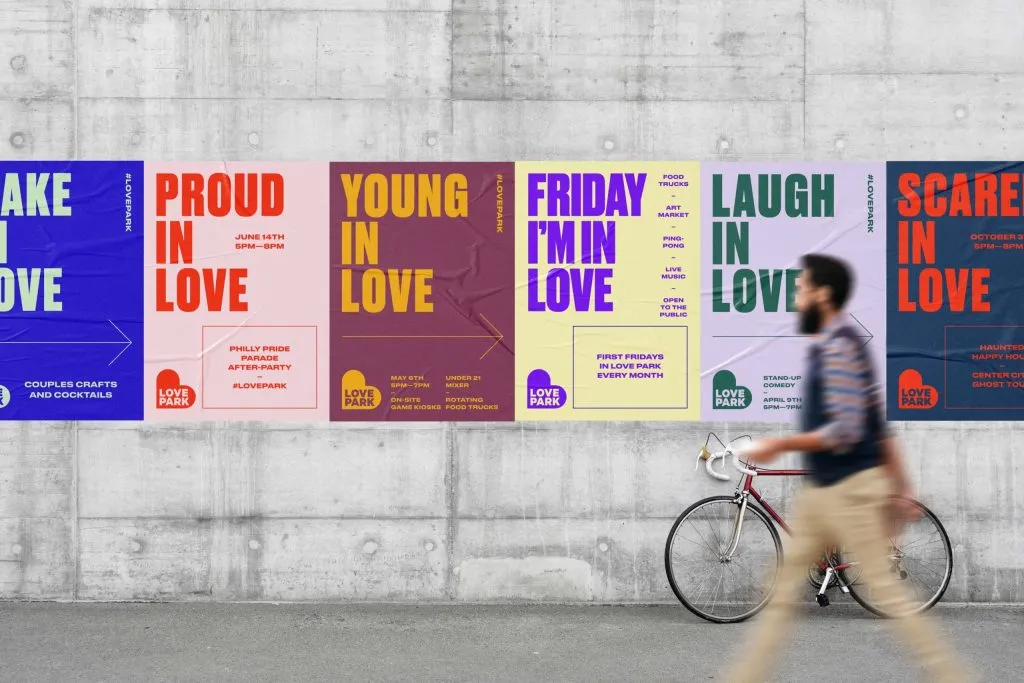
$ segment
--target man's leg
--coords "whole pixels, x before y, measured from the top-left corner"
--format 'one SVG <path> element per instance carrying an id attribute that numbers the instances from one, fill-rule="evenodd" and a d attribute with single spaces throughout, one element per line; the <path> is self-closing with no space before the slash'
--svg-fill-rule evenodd
<path id="1" fill-rule="evenodd" d="M 728 683 L 764 683 L 779 649 L 788 634 L 794 607 L 801 586 L 806 582 L 808 568 L 823 552 L 824 540 L 820 531 L 821 527 L 817 521 L 822 513 L 820 506 L 821 497 L 819 489 L 808 487 L 799 493 L 794 506 L 793 531 L 792 539 L 785 549 L 783 565 L 778 576 L 774 595 L 762 614 L 754 617 L 756 625 L 753 637 L 746 641 L 734 641 L 742 647 L 740 658 L 734 665 L 724 680 Z"/>
<path id="2" fill-rule="evenodd" d="M 892 621 L 895 626 L 933 680 L 961 683 L 971 680 L 954 657 L 950 648 L 929 619 L 921 615 L 908 614 L 913 607 L 910 596 L 891 570 L 887 558 L 890 546 L 888 538 L 885 534 L 887 505 L 890 488 L 888 480 L 879 468 L 857 474 L 836 486 L 835 505 L 830 510 L 828 523 L 842 546 L 849 549 L 861 570 L 859 580 L 866 584 L 871 602 L 885 613 L 906 615 Z"/>

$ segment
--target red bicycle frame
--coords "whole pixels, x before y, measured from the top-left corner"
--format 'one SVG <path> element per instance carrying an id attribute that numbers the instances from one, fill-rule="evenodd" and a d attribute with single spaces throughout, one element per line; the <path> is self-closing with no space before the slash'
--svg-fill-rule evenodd
<path id="1" fill-rule="evenodd" d="M 748 495 L 754 499 L 759 505 L 788 535 L 792 536 L 792 531 L 778 512 L 770 505 L 753 485 L 754 476 L 745 474 L 737 489 L 737 494 Z M 809 474 L 809 470 L 793 469 L 772 469 L 755 466 L 747 464 L 748 469 L 755 471 L 758 477 L 779 477 L 804 476 Z M 837 571 L 851 567 L 856 563 L 843 563 L 834 565 L 833 569 Z M 818 567 L 823 570 L 830 565 L 824 558 L 818 561 Z"/>

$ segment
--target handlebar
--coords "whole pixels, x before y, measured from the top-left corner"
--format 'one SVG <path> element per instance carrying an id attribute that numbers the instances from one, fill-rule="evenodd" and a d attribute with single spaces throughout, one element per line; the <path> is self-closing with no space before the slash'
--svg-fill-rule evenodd
<path id="1" fill-rule="evenodd" d="M 701 459 L 705 461 L 705 468 L 709 475 L 716 479 L 723 481 L 727 481 L 731 479 L 729 475 L 723 472 L 719 472 L 714 469 L 713 464 L 716 460 L 725 459 L 732 455 L 734 467 L 742 474 L 749 476 L 757 476 L 758 472 L 753 469 L 747 468 L 745 464 L 740 460 L 740 455 L 737 451 L 742 449 L 725 448 L 727 449 L 717 452 L 710 452 L 705 445 L 700 451 L 695 469 L 699 468 Z"/>

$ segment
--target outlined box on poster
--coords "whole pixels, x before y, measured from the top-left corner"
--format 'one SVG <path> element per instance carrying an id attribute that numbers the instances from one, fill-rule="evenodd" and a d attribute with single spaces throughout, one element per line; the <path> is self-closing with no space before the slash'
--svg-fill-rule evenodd
<path id="1" fill-rule="evenodd" d="M 687 410 L 689 405 L 689 326 L 585 326 L 573 326 L 573 349 L 572 396 L 574 410 Z M 661 354 L 662 359 L 628 358 L 630 354 L 640 356 Z M 599 356 L 622 356 L 622 358 L 599 358 Z M 609 377 L 598 378 L 599 373 Z M 622 373 L 627 377 L 614 377 Z"/>
<path id="2" fill-rule="evenodd" d="M 952 330 L 1012 330 L 1016 332 L 1015 340 L 1000 342 L 994 344 L 1019 345 L 1024 346 L 1024 325 L 945 325 L 944 329 L 943 352 L 943 408 L 947 410 L 977 410 L 981 411 L 994 410 L 1024 410 L 1024 399 L 1017 405 L 950 405 L 949 400 L 950 395 L 954 394 L 956 398 L 964 398 L 968 401 L 974 400 L 976 396 L 975 391 L 963 392 L 950 390 L 949 374 L 951 345 L 950 340 Z M 971 371 L 977 369 L 977 364 L 985 362 L 970 359 L 963 365 L 972 366 Z M 1017 362 L 1023 370 L 1017 372 L 1024 372 L 1024 360 L 1010 359 L 1010 362 Z M 1003 387 L 1013 392 L 1020 393 L 1021 389 L 1010 387 Z M 1024 381 L 1019 378 L 1012 378 L 1019 382 Z M 995 378 L 982 378 L 989 381 Z M 1004 372 L 1009 375 L 1010 371 Z"/>
<path id="3" fill-rule="evenodd" d="M 310 410 L 318 408 L 319 376 L 319 352 L 318 325 L 255 325 L 251 326 L 203 325 L 202 332 L 203 368 L 200 384 L 201 404 L 203 409 L 218 410 Z M 269 385 L 266 389 L 252 388 L 240 394 L 234 384 Z M 265 397 L 277 398 L 277 405 L 267 405 Z M 259 402 L 251 402 L 238 398 L 247 395 L 255 397 Z M 251 334 L 259 334 L 261 343 L 252 343 Z M 219 329 L 223 343 L 215 343 L 214 337 Z M 227 366 L 241 365 L 246 369 L 231 371 Z M 279 350 L 285 347 L 289 348 L 285 353 Z M 287 388 L 276 388 L 283 383 Z M 224 335 L 229 329 L 235 332 Z M 207 343 L 215 344 L 211 349 Z"/>

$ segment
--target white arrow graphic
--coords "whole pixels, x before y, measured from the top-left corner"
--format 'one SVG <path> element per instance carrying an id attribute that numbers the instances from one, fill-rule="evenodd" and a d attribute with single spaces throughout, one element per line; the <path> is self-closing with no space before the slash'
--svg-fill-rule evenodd
<path id="1" fill-rule="evenodd" d="M 120 335 L 124 341 L 0 341 L 0 345 L 119 345 L 123 347 L 120 350 L 108 364 L 108 367 L 118 360 L 123 353 L 133 344 L 132 340 L 111 320 L 107 320 Z"/>
<path id="2" fill-rule="evenodd" d="M 807 335 L 784 334 L 782 335 L 712 335 L 713 338 L 736 338 L 759 339 L 805 338 Z M 859 319 L 851 313 L 850 317 L 863 329 L 864 333 L 853 336 L 866 340 L 862 344 L 866 346 L 873 338 L 873 335 Z"/>

